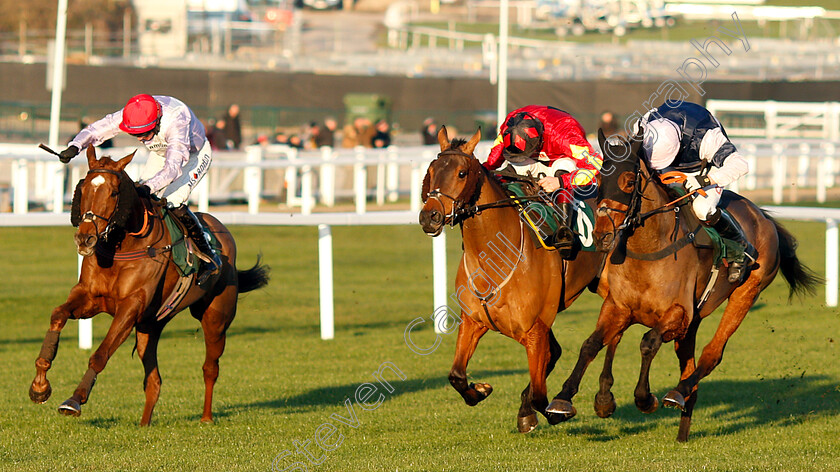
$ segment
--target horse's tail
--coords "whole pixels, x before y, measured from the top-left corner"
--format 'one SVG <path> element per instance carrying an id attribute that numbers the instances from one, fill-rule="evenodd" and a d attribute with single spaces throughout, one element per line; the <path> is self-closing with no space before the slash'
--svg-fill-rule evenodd
<path id="1" fill-rule="evenodd" d="M 789 298 L 792 298 L 794 294 L 803 295 L 807 294 L 814 295 L 817 286 L 825 283 L 824 279 L 802 263 L 796 255 L 797 242 L 794 236 L 786 229 L 775 221 L 767 212 L 763 211 L 765 217 L 772 221 L 777 231 L 779 242 L 780 264 L 780 269 L 784 278 L 790 287 Z"/>
<path id="2" fill-rule="evenodd" d="M 270 279 L 270 267 L 264 264 L 261 264 L 261 255 L 258 254 L 257 261 L 253 267 L 247 270 L 241 271 L 237 271 L 239 293 L 244 293 L 261 288 L 267 285 Z"/>

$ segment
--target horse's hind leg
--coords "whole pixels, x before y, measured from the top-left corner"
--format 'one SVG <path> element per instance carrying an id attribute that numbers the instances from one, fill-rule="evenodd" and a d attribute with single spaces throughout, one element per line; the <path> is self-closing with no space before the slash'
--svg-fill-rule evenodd
<path id="1" fill-rule="evenodd" d="M 143 364 L 145 373 L 144 382 L 145 404 L 140 424 L 142 426 L 146 426 L 150 425 L 154 408 L 158 400 L 161 388 L 162 382 L 158 367 L 157 350 L 161 332 L 163 326 L 155 324 L 151 326 L 136 327 L 136 345 L 138 354 Z"/>
<path id="2" fill-rule="evenodd" d="M 612 342 L 607 346 L 607 350 L 604 361 L 604 366 L 599 381 L 599 392 L 595 395 L 594 407 L 596 414 L 602 418 L 606 418 L 612 415 L 616 408 L 616 403 L 611 390 L 614 380 L 612 372 L 612 366 L 617 346 L 621 338 L 621 333 L 613 338 Z"/>
<path id="3" fill-rule="evenodd" d="M 461 322 L 457 336 L 455 357 L 449 375 L 449 380 L 452 386 L 463 398 L 468 405 L 473 406 L 483 400 L 492 393 L 492 387 L 487 383 L 467 384 L 466 369 L 469 361 L 474 353 L 480 338 L 489 330 L 462 313 Z"/>
<path id="4" fill-rule="evenodd" d="M 224 351 L 226 342 L 226 332 L 236 313 L 237 297 L 237 292 L 234 286 L 228 286 L 222 293 L 217 296 L 206 306 L 199 302 L 190 307 L 192 315 L 200 320 L 204 334 L 206 352 L 203 367 L 203 375 L 205 386 L 205 395 L 201 423 L 213 423 L 212 407 L 213 391 L 219 372 L 219 360 Z"/>
<path id="5" fill-rule="evenodd" d="M 662 344 L 663 340 L 659 331 L 654 327 L 644 335 L 640 344 L 641 359 L 640 376 L 634 392 L 635 404 L 639 410 L 645 413 L 653 413 L 658 407 L 658 400 L 650 391 L 649 373 L 652 362 Z"/>
<path id="6" fill-rule="evenodd" d="M 697 387 L 700 380 L 709 375 L 722 359 L 723 352 L 727 342 L 740 325 L 750 308 L 754 303 L 760 292 L 759 281 L 760 275 L 754 272 L 745 283 L 734 291 L 730 297 L 713 338 L 704 348 L 694 371 L 686 378 L 681 380 L 677 387 L 666 395 L 665 401 L 668 405 L 683 409 L 683 403 Z"/>
<path id="7" fill-rule="evenodd" d="M 520 342 L 525 346 L 529 362 L 530 382 L 521 395 L 522 402 L 517 419 L 518 432 L 525 433 L 532 431 L 538 424 L 535 412 L 539 412 L 547 418 L 550 424 L 556 424 L 566 418 L 545 411 L 548 401 L 546 395 L 547 391 L 546 378 L 554 367 L 561 354 L 561 349 L 550 328 L 538 319 L 534 325 Z"/>
<path id="8" fill-rule="evenodd" d="M 36 375 L 31 384 L 29 392 L 30 399 L 37 403 L 43 403 L 48 400 L 52 392 L 49 380 L 47 378 L 47 371 L 51 368 L 52 362 L 56 356 L 61 332 L 69 318 L 73 317 L 80 318 L 86 318 L 93 315 L 92 305 L 88 302 L 87 292 L 77 285 L 71 291 L 66 302 L 52 310 L 50 325 L 35 363 L 36 367 Z"/>
<path id="9" fill-rule="evenodd" d="M 681 381 L 687 378 L 695 371 L 695 363 L 694 356 L 696 341 L 696 336 L 700 321 L 699 315 L 693 320 L 685 337 L 680 340 L 675 340 L 675 351 L 679 360 L 681 372 Z M 686 400 L 681 413 L 681 417 L 677 439 L 680 443 L 688 440 L 690 429 L 692 413 L 698 397 L 698 390 L 695 386 L 694 390 Z"/>

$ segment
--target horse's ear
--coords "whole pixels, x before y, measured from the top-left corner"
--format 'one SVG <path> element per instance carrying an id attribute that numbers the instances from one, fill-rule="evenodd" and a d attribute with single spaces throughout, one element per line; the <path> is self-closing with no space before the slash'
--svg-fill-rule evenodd
<path id="1" fill-rule="evenodd" d="M 135 151 L 116 162 L 117 169 L 120 171 L 124 170 L 127 165 L 131 162 L 133 158 L 136 153 L 136 149 Z"/>
<path id="2" fill-rule="evenodd" d="M 475 148 L 479 142 L 481 137 L 481 132 L 480 127 L 476 132 L 466 144 L 462 150 L 468 155 L 473 154 Z"/>
<path id="3" fill-rule="evenodd" d="M 96 156 L 95 148 L 91 145 L 88 145 L 86 152 L 88 163 L 89 168 L 93 168 L 97 161 Z"/>
<path id="4" fill-rule="evenodd" d="M 443 151 L 449 148 L 450 141 L 448 135 L 445 125 L 442 125 L 438 133 L 438 141 L 440 145 L 441 151 Z"/>
<path id="5" fill-rule="evenodd" d="M 606 155 L 606 138 L 604 134 L 603 129 L 599 127 L 598 132 L 598 140 L 599 146 L 602 152 Z"/>

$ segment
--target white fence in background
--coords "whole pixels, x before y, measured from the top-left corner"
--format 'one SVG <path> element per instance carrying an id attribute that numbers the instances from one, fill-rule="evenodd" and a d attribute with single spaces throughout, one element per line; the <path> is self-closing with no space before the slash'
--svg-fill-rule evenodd
<path id="1" fill-rule="evenodd" d="M 273 201 L 289 207 L 299 207 L 302 214 L 311 214 L 315 205 L 333 207 L 339 199 L 352 200 L 357 214 L 366 214 L 369 200 L 380 207 L 401 197 L 408 197 L 411 211 L 419 210 L 422 179 L 427 167 L 440 150 L 437 146 L 339 149 L 323 148 L 318 151 L 299 151 L 283 146 L 252 146 L 243 151 L 216 152 L 209 173 L 193 193 L 193 201 L 201 211 L 207 211 L 211 202 L 247 201 L 249 214 L 260 214 L 260 205 Z M 780 204 L 786 199 L 798 199 L 802 188 L 815 189 L 816 201 L 825 203 L 827 190 L 835 186 L 840 169 L 840 141 L 805 139 L 734 139 L 734 143 L 750 163 L 751 172 L 730 188 L 734 190 L 772 189 L 773 203 Z M 0 144 L 0 211 L 9 207 L 16 214 L 25 214 L 33 204 L 54 212 L 62 212 L 70 201 L 74 185 L 88 168 L 84 156 L 79 156 L 67 167 L 33 145 Z M 145 148 L 140 148 L 127 170 L 135 178 L 147 155 Z M 136 148 L 113 148 L 105 152 L 116 159 L 131 152 Z M 487 156 L 491 141 L 482 141 L 476 151 L 476 156 Z"/>
<path id="2" fill-rule="evenodd" d="M 334 317 L 332 243 L 331 227 L 337 225 L 393 225 L 416 224 L 418 215 L 413 211 L 378 211 L 361 215 L 353 213 L 320 213 L 307 215 L 283 213 L 264 213 L 258 214 L 217 212 L 213 214 L 227 225 L 257 225 L 318 226 L 319 248 L 319 288 L 321 337 L 326 340 L 334 338 Z M 833 307 L 838 305 L 838 286 L 840 282 L 840 262 L 838 228 L 840 209 L 764 206 L 775 218 L 826 222 L 826 242 L 825 253 L 826 305 Z M 447 304 L 447 289 L 446 239 L 445 232 L 432 240 L 433 250 L 433 313 L 439 314 L 438 308 Z M 23 215 L 6 215 L 0 219 L 0 226 L 56 226 L 69 224 L 69 213 L 32 213 Z M 84 349 L 90 349 L 92 345 L 91 320 L 81 320 L 79 326 L 79 346 Z M 438 319 L 435 319 L 435 330 L 439 330 Z"/>
<path id="3" fill-rule="evenodd" d="M 719 119 L 726 129 L 727 133 L 733 140 L 740 137 L 757 137 L 770 139 L 779 138 L 819 138 L 835 142 L 840 141 L 840 102 L 796 102 L 710 99 L 706 103 L 706 108 Z"/>

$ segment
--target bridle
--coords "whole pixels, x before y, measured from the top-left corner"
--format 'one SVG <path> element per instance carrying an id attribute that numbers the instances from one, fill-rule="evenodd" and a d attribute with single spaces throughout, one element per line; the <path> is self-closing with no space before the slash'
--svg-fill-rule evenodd
<path id="1" fill-rule="evenodd" d="M 114 212 L 107 218 L 97 214 L 90 210 L 87 211 L 81 215 L 80 223 L 85 222 L 92 223 L 97 233 L 97 237 L 107 242 L 110 234 L 116 227 L 112 221 L 117 208 L 119 208 L 120 196 L 120 192 L 118 188 L 111 196 L 116 196 L 116 203 L 114 207 Z M 122 180 L 121 172 L 109 169 L 90 169 L 87 174 L 104 173 L 115 175 Z M 99 226 L 96 219 L 105 221 L 105 226 L 102 231 L 99 231 Z"/>

